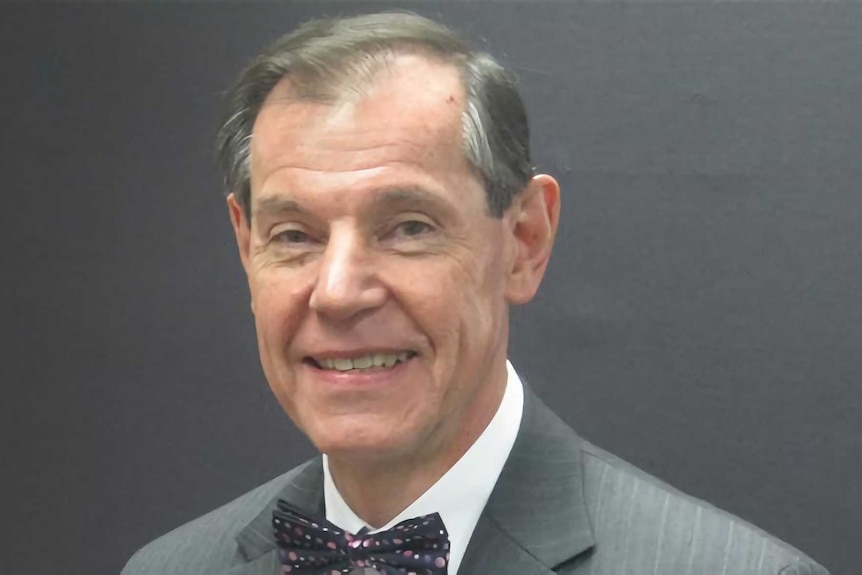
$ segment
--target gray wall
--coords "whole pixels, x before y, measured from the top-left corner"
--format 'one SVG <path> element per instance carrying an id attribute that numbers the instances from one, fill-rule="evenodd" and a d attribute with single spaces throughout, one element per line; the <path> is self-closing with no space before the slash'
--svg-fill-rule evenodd
<path id="1" fill-rule="evenodd" d="M 482 39 L 519 72 L 531 112 L 537 165 L 559 177 L 565 191 L 559 243 L 539 299 L 516 313 L 511 356 L 526 379 L 583 435 L 695 495 L 706 498 L 806 550 L 838 574 L 859 573 L 862 455 L 862 253 L 862 160 L 862 5 L 835 3 L 491 3 L 409 5 Z M 3 166 L 0 398 L 4 502 L 1 572 L 116 574 L 128 556 L 146 541 L 280 473 L 313 453 L 270 396 L 258 365 L 248 299 L 213 164 L 210 142 L 221 94 L 246 60 L 276 36 L 312 15 L 363 12 L 381 5 L 286 4 L 24 5 L 0 7 L 0 160 Z"/>

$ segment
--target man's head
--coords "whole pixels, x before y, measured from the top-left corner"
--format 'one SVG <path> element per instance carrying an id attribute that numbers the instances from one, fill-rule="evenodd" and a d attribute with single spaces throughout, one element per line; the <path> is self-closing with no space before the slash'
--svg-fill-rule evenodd
<path id="1" fill-rule="evenodd" d="M 475 56 L 444 28 L 418 17 L 391 14 L 307 25 L 279 42 L 247 70 L 231 101 L 234 107 L 220 138 L 229 188 L 228 204 L 251 293 L 263 368 L 272 389 L 287 413 L 322 451 L 337 459 L 371 462 L 415 460 L 449 466 L 469 447 L 493 416 L 505 386 L 509 304 L 527 302 L 537 290 L 549 256 L 558 217 L 558 187 L 548 175 L 529 179 L 524 111 L 511 80 L 488 56 Z M 468 72 L 480 65 L 506 86 L 474 85 Z"/>

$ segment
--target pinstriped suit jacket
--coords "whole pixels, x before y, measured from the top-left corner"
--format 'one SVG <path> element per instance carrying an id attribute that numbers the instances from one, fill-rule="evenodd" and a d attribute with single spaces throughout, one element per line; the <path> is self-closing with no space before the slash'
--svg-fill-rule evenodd
<path id="1" fill-rule="evenodd" d="M 825 569 L 800 552 L 751 525 L 708 504 L 684 494 L 578 437 L 527 389 L 521 428 L 511 453 L 476 527 L 458 575 L 761 575 L 829 575 Z M 312 512 L 323 513 L 322 462 L 317 458 L 153 542 L 134 554 L 121 575 L 276 575 L 280 571 L 270 520 L 275 501 L 281 497 Z"/>

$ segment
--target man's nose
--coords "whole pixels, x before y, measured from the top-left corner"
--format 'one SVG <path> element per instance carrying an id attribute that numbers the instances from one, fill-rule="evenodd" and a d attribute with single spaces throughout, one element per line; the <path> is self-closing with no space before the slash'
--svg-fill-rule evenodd
<path id="1" fill-rule="evenodd" d="M 311 294 L 309 304 L 312 310 L 331 319 L 343 320 L 350 319 L 364 312 L 381 306 L 385 303 L 387 295 L 386 289 L 381 283 L 369 249 L 360 239 L 351 234 L 331 236 L 321 260 L 315 285 Z"/>

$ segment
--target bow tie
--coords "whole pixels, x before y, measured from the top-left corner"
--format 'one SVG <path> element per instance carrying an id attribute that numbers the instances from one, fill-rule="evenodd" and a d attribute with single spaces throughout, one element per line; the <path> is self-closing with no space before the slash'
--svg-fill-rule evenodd
<path id="1" fill-rule="evenodd" d="M 273 525 L 283 572 L 293 575 L 333 575 L 357 573 L 377 573 L 385 575 L 447 575 L 450 545 L 447 531 L 439 514 L 435 513 L 402 522 L 390 529 L 372 534 L 363 529 L 357 534 L 348 533 L 324 519 L 307 515 L 280 499 L 273 513 Z"/>

